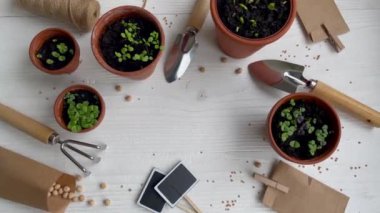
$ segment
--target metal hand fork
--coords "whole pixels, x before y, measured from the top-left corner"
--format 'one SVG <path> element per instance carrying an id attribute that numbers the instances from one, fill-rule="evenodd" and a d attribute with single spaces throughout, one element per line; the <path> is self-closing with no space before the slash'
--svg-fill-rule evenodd
<path id="1" fill-rule="evenodd" d="M 91 155 L 78 149 L 71 145 L 77 145 L 96 149 L 100 150 L 104 150 L 108 147 L 104 144 L 97 145 L 78 141 L 74 140 L 61 140 L 58 133 L 49 127 L 15 110 L 0 103 L 0 120 L 4 121 L 35 138 L 36 139 L 45 144 L 55 145 L 56 144 L 60 144 L 60 148 L 64 155 L 72 161 L 84 174 L 86 177 L 92 173 L 88 169 L 81 165 L 66 149 L 69 149 L 89 159 L 95 163 L 100 162 L 101 158 L 96 156 Z"/>

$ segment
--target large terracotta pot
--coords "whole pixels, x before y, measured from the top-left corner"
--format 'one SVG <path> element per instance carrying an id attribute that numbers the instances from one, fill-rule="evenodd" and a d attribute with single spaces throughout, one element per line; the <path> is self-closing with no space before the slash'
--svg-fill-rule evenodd
<path id="1" fill-rule="evenodd" d="M 112 24 L 116 21 L 126 17 L 138 17 L 148 21 L 154 24 L 158 30 L 160 35 L 161 41 L 161 45 L 164 46 L 165 44 L 165 35 L 160 23 L 155 16 L 146 10 L 140 7 L 132 6 L 122 6 L 113 9 L 104 14 L 97 22 L 92 32 L 91 43 L 93 53 L 99 64 L 103 67 L 108 71 L 114 74 L 126 77 L 137 80 L 142 80 L 147 78 L 152 75 L 158 62 L 162 55 L 162 49 L 158 54 L 152 62 L 147 66 L 140 70 L 128 72 L 124 71 L 117 70 L 112 67 L 106 62 L 104 57 L 100 48 L 100 40 L 107 27 Z"/>
<path id="2" fill-rule="evenodd" d="M 216 27 L 216 37 L 219 48 L 227 55 L 234 58 L 244 58 L 249 56 L 259 50 L 266 45 L 271 43 L 277 40 L 281 37 L 288 31 L 292 24 L 296 16 L 296 0 L 290 0 L 290 13 L 288 19 L 282 28 L 274 34 L 268 37 L 257 39 L 252 39 L 243 37 L 236 34 L 229 30 L 224 24 L 221 19 L 219 15 L 218 9 L 218 5 L 217 5 L 220 0 L 211 0 L 211 14 Z"/>
<path id="3" fill-rule="evenodd" d="M 55 102 L 54 109 L 54 115 L 57 122 L 62 128 L 67 130 L 70 131 L 67 127 L 64 121 L 63 116 L 64 98 L 66 94 L 70 92 L 74 92 L 80 90 L 85 90 L 90 92 L 94 94 L 99 98 L 100 106 L 100 113 L 97 122 L 94 126 L 90 128 L 84 129 L 78 133 L 83 133 L 88 132 L 96 128 L 102 121 L 105 115 L 106 109 L 105 103 L 102 97 L 98 91 L 91 87 L 86 85 L 82 85 L 80 84 L 78 85 L 74 85 L 67 88 L 60 93 L 57 98 Z"/>
<path id="4" fill-rule="evenodd" d="M 77 69 L 79 65 L 80 53 L 80 49 L 78 44 L 72 34 L 64 30 L 57 28 L 48 28 L 38 33 L 33 39 L 30 44 L 29 51 L 29 55 L 30 59 L 34 65 L 40 70 L 46 73 L 54 75 L 65 74 L 69 74 L 73 72 Z M 36 56 L 37 52 L 38 52 L 45 42 L 54 37 L 65 37 L 70 39 L 74 45 L 74 55 L 70 62 L 65 66 L 59 69 L 54 70 L 48 69 L 44 67 L 42 62 Z"/>
<path id="5" fill-rule="evenodd" d="M 332 106 L 323 100 L 312 95 L 307 93 L 297 93 L 286 96 L 278 101 L 272 108 L 268 116 L 267 121 L 267 127 L 269 138 L 270 143 L 273 149 L 282 157 L 287 160 L 300 164 L 315 164 L 320 162 L 326 159 L 333 154 L 337 147 L 339 143 L 341 135 L 341 127 L 339 118 L 336 112 L 332 107 Z M 327 149 L 322 153 L 310 159 L 299 159 L 295 157 L 289 155 L 282 150 L 277 144 L 273 135 L 272 128 L 272 124 L 274 121 L 274 116 L 281 106 L 289 102 L 291 99 L 298 100 L 303 100 L 307 102 L 312 101 L 314 102 L 322 109 L 327 113 L 329 120 L 328 126 L 334 131 L 334 135 L 327 141 Z"/>

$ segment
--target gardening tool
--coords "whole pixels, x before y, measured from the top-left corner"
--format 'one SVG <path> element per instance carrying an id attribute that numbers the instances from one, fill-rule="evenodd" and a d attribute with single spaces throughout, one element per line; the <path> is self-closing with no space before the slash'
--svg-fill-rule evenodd
<path id="1" fill-rule="evenodd" d="M 248 68 L 251 74 L 261 81 L 271 86 L 290 93 L 295 93 L 299 85 L 309 89 L 310 93 L 318 97 L 336 105 L 346 110 L 376 127 L 380 127 L 380 113 L 335 89 L 320 81 L 312 79 L 307 79 L 302 76 L 304 68 L 303 66 L 283 61 L 275 60 L 262 60 L 250 64 Z"/>
<path id="2" fill-rule="evenodd" d="M 197 0 L 187 24 L 184 33 L 178 34 L 165 62 L 164 71 L 165 77 L 168 83 L 170 83 L 181 77 L 187 69 L 191 61 L 195 54 L 198 44 L 196 40 L 196 36 L 203 24 L 207 16 L 209 10 L 210 0 Z"/>
<path id="3" fill-rule="evenodd" d="M 73 151 L 89 159 L 95 163 L 100 162 L 101 158 L 97 156 L 93 156 L 89 154 L 78 149 L 71 145 L 77 145 L 96 149 L 100 150 L 104 150 L 108 147 L 104 144 L 98 145 L 87 143 L 82 142 L 74 140 L 61 140 L 58 133 L 49 127 L 35 120 L 0 103 L 0 119 L 4 121 L 35 138 L 36 139 L 45 144 L 55 145 L 56 144 L 60 144 L 60 148 L 64 155 L 68 158 L 87 176 L 91 174 L 91 172 L 79 163 L 67 150 L 68 149 Z"/>

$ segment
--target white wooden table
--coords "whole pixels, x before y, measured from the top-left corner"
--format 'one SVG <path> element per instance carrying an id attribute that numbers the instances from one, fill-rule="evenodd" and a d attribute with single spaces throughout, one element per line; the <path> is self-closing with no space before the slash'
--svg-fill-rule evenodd
<path id="1" fill-rule="evenodd" d="M 110 74 L 97 64 L 90 47 L 90 33 L 82 34 L 65 24 L 30 14 L 14 6 L 12 0 L 2 0 L 0 6 L 0 101 L 54 128 L 65 137 L 94 142 L 106 142 L 110 147 L 102 156 L 104 161 L 90 168 L 94 174 L 82 181 L 86 196 L 94 199 L 98 203 L 92 208 L 83 203 L 75 203 L 68 208 L 68 212 L 144 212 L 136 203 L 141 187 L 153 166 L 166 171 L 182 159 L 201 181 L 189 194 L 204 212 L 226 212 L 226 201 L 236 200 L 236 205 L 230 208 L 229 212 L 272 212 L 260 203 L 263 186 L 252 179 L 252 172 L 268 173 L 273 162 L 281 158 L 272 150 L 266 139 L 265 130 L 265 119 L 272 105 L 286 94 L 253 82 L 246 69 L 248 63 L 261 59 L 282 59 L 311 66 L 306 69 L 305 76 L 322 80 L 376 109 L 380 109 L 379 87 L 380 83 L 380 21 L 380 0 L 340 0 L 336 1 L 351 30 L 340 38 L 347 48 L 338 55 L 327 42 L 312 44 L 305 38 L 298 19 L 284 37 L 275 43 L 268 46 L 249 58 L 241 60 L 228 59 L 227 63 L 220 63 L 221 53 L 217 47 L 214 38 L 214 28 L 210 14 L 199 36 L 200 47 L 195 58 L 185 76 L 179 81 L 169 84 L 164 80 L 161 61 L 152 77 L 144 81 L 133 81 Z M 346 212 L 380 212 L 380 130 L 371 128 L 339 110 L 343 127 L 341 143 L 332 158 L 315 166 L 295 167 L 351 197 Z M 69 85 L 83 82 L 96 88 L 104 96 L 107 107 L 107 114 L 102 124 L 95 130 L 87 134 L 72 134 L 62 130 L 54 120 L 52 107 L 57 94 Z M 74 33 L 80 45 L 82 62 L 76 72 L 70 75 L 52 76 L 39 72 L 31 63 L 28 57 L 29 43 L 36 33 L 47 27 L 61 27 Z M 58 147 L 45 146 L 0 121 L 0 145 L 66 172 L 78 174 L 79 170 L 61 154 Z M 174 36 L 182 30 L 194 2 L 187 0 L 148 0 L 147 9 L 156 15 L 164 27 L 168 44 L 172 43 Z M 35 209 L 0 199 L 0 212 L 40 212 Z M 102 13 L 123 4 L 142 5 L 141 0 L 100 0 Z M 107 181 L 109 188 L 104 191 L 97 189 L 100 181 Z M 105 198 L 111 199 L 112 205 L 106 208 L 100 203 Z M 245 71 L 238 76 L 233 71 L 240 66 Z M 124 101 L 124 95 L 133 95 L 133 102 Z M 117 84 L 122 85 L 123 90 L 117 93 L 113 87 Z M 255 159 L 263 164 L 259 169 L 253 166 Z M 205 74 L 198 71 L 199 65 L 206 68 Z M 182 212 L 166 207 L 165 212 Z M 320 54 L 320 60 L 312 59 Z M 230 177 L 232 170 L 237 172 Z"/>

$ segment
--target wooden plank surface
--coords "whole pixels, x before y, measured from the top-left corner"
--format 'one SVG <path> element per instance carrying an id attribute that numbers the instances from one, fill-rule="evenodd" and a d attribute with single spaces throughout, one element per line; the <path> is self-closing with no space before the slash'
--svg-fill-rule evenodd
<path id="1" fill-rule="evenodd" d="M 217 47 L 214 38 L 214 26 L 209 15 L 199 37 L 200 47 L 195 58 L 185 76 L 173 84 L 167 84 L 164 79 L 161 61 L 152 77 L 143 81 L 133 81 L 112 75 L 100 67 L 92 54 L 90 46 L 90 33 L 82 34 L 65 24 L 30 14 L 16 7 L 11 0 L 0 1 L 0 101 L 56 129 L 63 137 L 93 142 L 106 142 L 110 148 L 102 155 L 103 161 L 95 166 L 89 166 L 94 174 L 82 181 L 87 196 L 93 198 L 97 203 L 95 207 L 87 207 L 85 203 L 77 203 L 70 206 L 67 212 L 144 212 L 135 203 L 144 181 L 153 166 L 166 171 L 182 159 L 201 181 L 189 194 L 204 212 L 272 212 L 260 203 L 263 187 L 252 178 L 252 172 L 268 173 L 272 163 L 280 158 L 267 143 L 265 132 L 265 119 L 272 105 L 285 94 L 268 88 L 251 80 L 245 67 L 251 62 L 266 58 L 283 59 L 308 66 L 305 73 L 306 77 L 319 79 L 375 108 L 380 110 L 380 98 L 378 94 L 380 81 L 380 41 L 380 0 L 340 0 L 336 1 L 352 32 L 340 37 L 347 49 L 338 54 L 325 42 L 311 44 L 305 37 L 298 21 L 294 23 L 289 32 L 277 42 L 266 47 L 256 54 L 241 60 L 229 59 L 225 64 L 220 61 L 222 54 Z M 380 154 L 380 130 L 371 128 L 343 112 L 339 111 L 344 128 L 339 149 L 331 158 L 317 165 L 306 166 L 292 165 L 351 197 L 346 212 L 378 212 L 380 208 Z M 105 99 L 108 113 L 99 128 L 88 134 L 73 134 L 63 131 L 54 120 L 52 108 L 56 97 L 61 90 L 74 83 L 86 83 L 98 89 Z M 35 34 L 47 27 L 61 27 L 73 32 L 81 47 L 81 64 L 75 73 L 65 76 L 50 76 L 37 71 L 30 62 L 28 56 L 29 43 Z M 44 146 L 0 121 L 0 145 L 59 169 L 74 174 L 79 172 L 59 151 L 59 147 Z M 183 0 L 148 0 L 147 9 L 156 15 L 163 25 L 169 46 L 173 41 L 174 36 L 181 31 L 195 1 Z M 0 199 L 0 212 L 40 212 L 34 209 Z M 142 5 L 142 1 L 100 0 L 102 13 L 114 7 L 125 4 Z M 99 190 L 97 184 L 102 181 L 108 182 L 108 190 Z M 101 202 L 105 197 L 112 200 L 111 206 L 103 207 Z M 226 203 L 236 199 L 236 204 L 227 211 Z M 244 72 L 238 76 L 233 71 L 240 66 Z M 122 85 L 122 91 L 117 93 L 113 87 L 117 84 Z M 133 102 L 124 101 L 124 95 L 132 95 Z M 257 169 L 252 163 L 257 160 L 263 164 Z M 206 73 L 198 72 L 198 66 L 205 66 Z M 167 212 L 182 212 L 166 207 Z M 167 26 L 164 21 L 164 17 L 169 21 Z M 313 60 L 318 54 L 321 59 Z"/>

